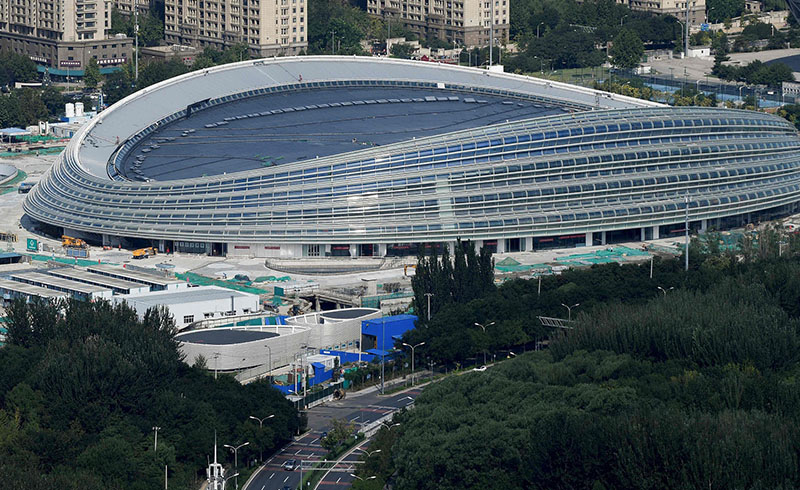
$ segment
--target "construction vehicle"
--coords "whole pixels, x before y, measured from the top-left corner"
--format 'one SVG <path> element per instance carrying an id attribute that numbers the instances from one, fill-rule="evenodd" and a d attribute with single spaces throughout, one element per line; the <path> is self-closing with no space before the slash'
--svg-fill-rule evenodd
<path id="1" fill-rule="evenodd" d="M 66 235 L 62 235 L 62 246 L 66 248 L 87 248 L 88 246 L 85 241 L 81 239 L 72 237 Z"/>
<path id="2" fill-rule="evenodd" d="M 141 259 L 146 258 L 157 255 L 156 249 L 153 247 L 147 247 L 145 248 L 137 249 L 132 252 L 132 259 Z"/>

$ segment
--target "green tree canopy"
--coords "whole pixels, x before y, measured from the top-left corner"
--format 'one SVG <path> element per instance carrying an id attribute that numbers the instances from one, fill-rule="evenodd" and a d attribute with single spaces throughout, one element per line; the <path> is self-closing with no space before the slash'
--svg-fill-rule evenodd
<path id="1" fill-rule="evenodd" d="M 614 39 L 610 53 L 612 57 L 612 63 L 617 67 L 630 69 L 639 66 L 644 52 L 644 46 L 637 34 L 630 30 L 624 29 Z"/>
<path id="2" fill-rule="evenodd" d="M 90 58 L 85 68 L 83 82 L 86 87 L 92 89 L 96 88 L 102 79 L 97 61 L 95 58 Z"/>

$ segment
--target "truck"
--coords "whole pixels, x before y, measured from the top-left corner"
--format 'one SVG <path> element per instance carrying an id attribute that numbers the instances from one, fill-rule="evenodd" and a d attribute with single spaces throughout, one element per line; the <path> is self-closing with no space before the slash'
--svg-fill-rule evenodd
<path id="1" fill-rule="evenodd" d="M 65 235 L 62 235 L 62 246 L 65 248 L 87 248 L 88 246 L 84 240 Z"/>
<path id="2" fill-rule="evenodd" d="M 147 247 L 145 248 L 137 249 L 132 252 L 132 259 L 141 259 L 146 258 L 157 255 L 156 249 L 153 247 Z"/>

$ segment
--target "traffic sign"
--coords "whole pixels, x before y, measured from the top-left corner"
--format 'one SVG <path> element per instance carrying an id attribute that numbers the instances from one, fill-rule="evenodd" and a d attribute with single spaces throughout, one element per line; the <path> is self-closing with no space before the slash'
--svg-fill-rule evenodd
<path id="1" fill-rule="evenodd" d="M 39 248 L 38 247 L 38 240 L 33 238 L 28 238 L 27 241 L 27 248 L 26 246 L 27 251 L 29 251 L 38 252 Z"/>

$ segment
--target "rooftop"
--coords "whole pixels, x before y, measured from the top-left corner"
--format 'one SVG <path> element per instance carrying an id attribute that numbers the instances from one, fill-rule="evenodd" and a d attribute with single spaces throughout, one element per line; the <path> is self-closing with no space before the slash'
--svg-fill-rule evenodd
<path id="1" fill-rule="evenodd" d="M 79 282 L 61 278 L 38 272 L 26 272 L 12 275 L 12 279 L 19 281 L 31 281 L 50 286 L 84 294 L 90 294 L 108 292 L 109 288 Z"/>
<path id="2" fill-rule="evenodd" d="M 0 289 L 11 291 L 23 294 L 55 299 L 58 298 L 65 298 L 69 296 L 67 293 L 56 291 L 46 288 L 10 280 L 0 279 Z"/>
<path id="3" fill-rule="evenodd" d="M 199 303 L 229 299 L 232 297 L 237 298 L 257 297 L 256 295 L 240 292 L 234 290 L 213 286 L 203 286 L 171 291 L 164 291 L 154 292 L 136 295 L 126 295 L 120 296 L 130 303 L 147 308 L 155 306 L 175 304 Z"/>
<path id="4" fill-rule="evenodd" d="M 169 285 L 178 283 L 182 284 L 184 282 L 173 278 L 159 277 L 158 275 L 141 272 L 130 269 L 120 268 L 107 265 L 97 265 L 86 268 L 90 272 L 97 272 L 103 274 L 112 274 L 131 281 L 148 284 L 152 284 L 164 287 Z"/>
<path id="5" fill-rule="evenodd" d="M 179 335 L 175 338 L 181 342 L 187 343 L 217 345 L 229 345 L 256 341 L 279 336 L 275 332 L 221 328 L 194 331 Z"/>

